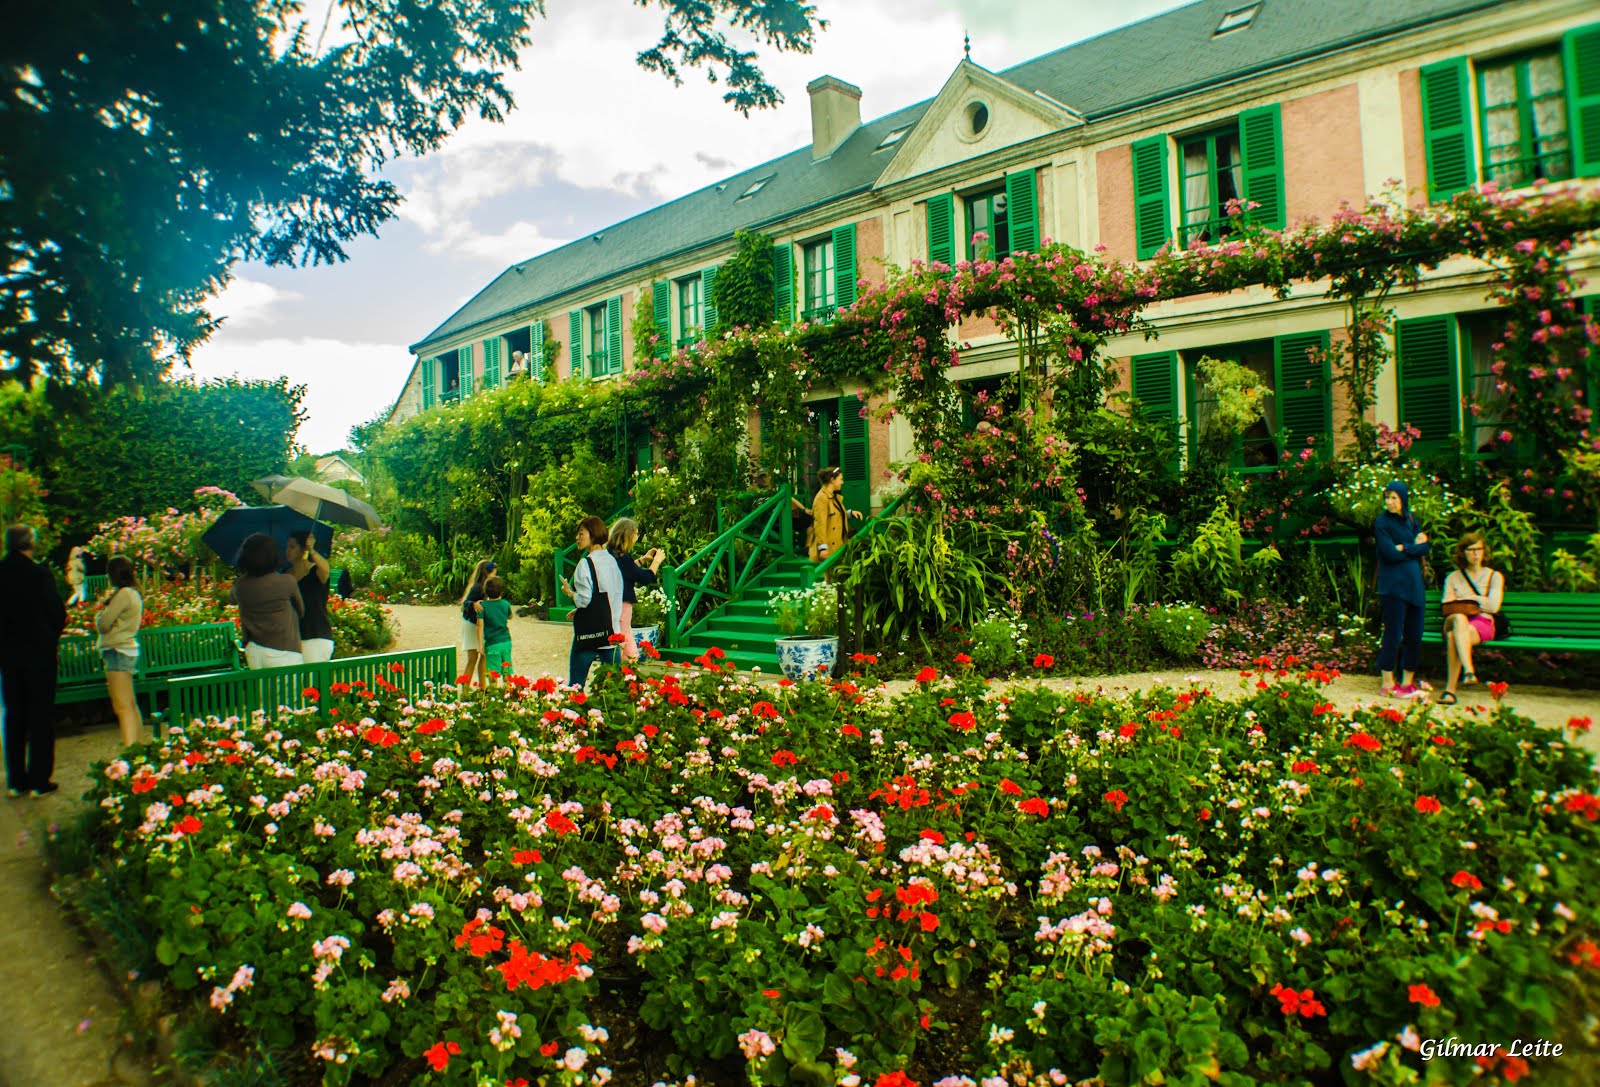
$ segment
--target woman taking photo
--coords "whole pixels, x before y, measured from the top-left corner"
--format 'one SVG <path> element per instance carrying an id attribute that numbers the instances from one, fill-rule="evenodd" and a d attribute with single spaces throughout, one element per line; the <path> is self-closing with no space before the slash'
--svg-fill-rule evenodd
<path id="1" fill-rule="evenodd" d="M 609 535 L 604 520 L 591 515 L 579 522 L 575 535 L 579 562 L 571 583 L 563 577 L 560 588 L 573 602 L 574 639 L 569 659 L 569 684 L 584 688 L 593 664 L 616 664 L 618 647 L 609 640 L 622 629 L 621 611 L 624 587 L 620 569 L 606 547 Z"/>
<path id="2" fill-rule="evenodd" d="M 861 517 L 860 511 L 845 509 L 841 494 L 843 484 L 842 471 L 838 466 L 821 469 L 818 475 L 819 489 L 813 499 L 809 554 L 812 561 L 821 562 L 837 551 L 844 543 L 848 516 Z"/>
<path id="3" fill-rule="evenodd" d="M 143 603 L 136 586 L 134 566 L 130 559 L 120 555 L 111 557 L 106 568 L 110 588 L 101 596 L 101 607 L 95 618 L 99 651 L 102 658 L 108 691 L 118 723 L 121 740 L 125 746 L 137 743 L 142 739 L 142 720 L 134 689 L 134 677 L 138 667 L 140 651 L 137 635 L 142 621 Z"/>
<path id="4" fill-rule="evenodd" d="M 495 562 L 485 559 L 477 564 L 459 603 L 461 612 L 460 645 L 465 654 L 466 663 L 463 682 L 470 686 L 476 680 L 480 686 L 486 683 L 486 668 L 479 640 L 477 606 L 486 596 L 485 583 L 496 568 Z"/>
<path id="5" fill-rule="evenodd" d="M 640 654 L 631 626 L 633 608 L 636 601 L 636 587 L 641 584 L 654 584 L 657 580 L 658 571 L 664 559 L 664 552 L 655 548 L 639 556 L 646 565 L 642 565 L 630 554 L 639 534 L 637 522 L 629 518 L 621 518 L 609 529 L 607 549 L 617 564 L 622 577 L 623 593 L 618 632 L 624 636 L 620 644 L 622 658 L 627 661 L 636 661 Z"/>
<path id="6" fill-rule="evenodd" d="M 1402 481 L 1392 481 L 1383 491 L 1384 510 L 1378 514 L 1374 528 L 1378 563 L 1377 588 L 1382 614 L 1382 637 L 1378 654 L 1382 692 L 1392 698 L 1414 698 L 1423 695 L 1414 675 L 1420 656 L 1424 600 L 1423 557 L 1429 553 L 1428 539 L 1409 510 L 1409 490 Z M 1400 682 L 1396 683 L 1397 662 Z"/>
<path id="7" fill-rule="evenodd" d="M 332 660 L 335 638 L 327 612 L 331 569 L 326 558 L 318 554 L 310 530 L 301 530 L 290 534 L 285 551 L 290 568 L 290 575 L 295 579 L 304 607 L 299 623 L 303 659 L 307 664 Z"/>
<path id="8" fill-rule="evenodd" d="M 304 611 L 304 604 L 294 577 L 278 572 L 280 553 L 276 541 L 261 532 L 245 538 L 240 551 L 240 566 L 245 575 L 235 581 L 230 592 L 230 601 L 238 606 L 248 668 L 259 669 L 288 666 L 302 663 L 299 620 Z"/>
<path id="9" fill-rule="evenodd" d="M 1456 704 L 1458 683 L 1470 686 L 1477 682 L 1473 662 L 1473 647 L 1493 640 L 1496 635 L 1495 618 L 1502 608 L 1505 576 L 1487 566 L 1489 555 L 1484 535 L 1474 532 L 1466 535 L 1458 542 L 1454 553 L 1455 569 L 1446 578 L 1441 598 L 1441 607 L 1444 613 L 1444 637 L 1447 653 L 1447 685 L 1438 702 L 1447 705 Z"/>

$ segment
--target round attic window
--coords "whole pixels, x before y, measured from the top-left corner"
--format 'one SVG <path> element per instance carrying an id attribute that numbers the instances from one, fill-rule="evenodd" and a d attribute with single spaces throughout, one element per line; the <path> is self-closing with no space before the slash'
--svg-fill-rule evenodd
<path id="1" fill-rule="evenodd" d="M 990 123 L 990 112 L 986 102 L 974 101 L 968 104 L 963 112 L 963 123 L 960 129 L 960 135 L 964 140 L 975 141 L 984 135 Z"/>

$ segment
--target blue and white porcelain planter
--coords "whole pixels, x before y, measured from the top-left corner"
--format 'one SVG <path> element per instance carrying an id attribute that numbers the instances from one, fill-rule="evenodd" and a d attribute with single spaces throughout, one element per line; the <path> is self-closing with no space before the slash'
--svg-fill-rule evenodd
<path id="1" fill-rule="evenodd" d="M 780 637 L 775 643 L 778 660 L 785 676 L 796 681 L 826 677 L 831 673 L 837 656 L 838 640 L 836 636 L 821 637 Z"/>
<path id="2" fill-rule="evenodd" d="M 647 643 L 659 649 L 660 625 L 651 625 L 643 628 L 635 628 L 633 632 L 636 644 L 641 647 Z"/>

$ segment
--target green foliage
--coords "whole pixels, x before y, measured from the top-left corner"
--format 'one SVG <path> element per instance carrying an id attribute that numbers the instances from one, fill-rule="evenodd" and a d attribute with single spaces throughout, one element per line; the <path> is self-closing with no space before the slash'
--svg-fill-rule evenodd
<path id="1" fill-rule="evenodd" d="M 666 618 L 666 598 L 661 589 L 653 586 L 639 590 L 636 594 L 636 601 L 632 617 L 632 625 L 635 630 L 664 623 Z"/>
<path id="2" fill-rule="evenodd" d="M 1600 533 L 1590 537 L 1587 559 L 1575 555 L 1563 548 L 1555 550 L 1551 562 L 1551 587 L 1559 592 L 1600 592 Z"/>
<path id="3" fill-rule="evenodd" d="M 23 444 L 48 491 L 51 526 L 64 543 L 79 543 L 93 534 L 96 525 L 129 514 L 190 505 L 196 489 L 209 486 L 254 497 L 251 480 L 285 469 L 301 419 L 304 387 L 277 381 L 212 380 L 205 383 L 165 383 L 149 388 L 76 386 L 51 392 L 0 382 L 0 444 Z"/>
<path id="4" fill-rule="evenodd" d="M 1216 600 L 1234 606 L 1242 599 L 1241 585 L 1244 566 L 1241 554 L 1242 536 L 1239 524 L 1225 498 L 1219 497 L 1209 517 L 1195 531 L 1193 538 L 1175 553 L 1173 561 L 1173 578 L 1180 594 L 1195 600 Z"/>
<path id="5" fill-rule="evenodd" d="M 970 655 L 975 669 L 984 674 L 1007 674 L 1014 668 L 1025 645 L 1027 625 L 1019 619 L 1000 612 L 991 612 L 973 626 L 970 633 Z"/>
<path id="6" fill-rule="evenodd" d="M 1234 361 L 1205 356 L 1197 364 L 1208 397 L 1213 397 L 1215 402 L 1210 415 L 1200 433 L 1200 440 L 1208 455 L 1220 459 L 1229 458 L 1234 442 L 1264 417 L 1272 392 L 1255 371 Z"/>
<path id="7" fill-rule="evenodd" d="M 633 510 L 631 516 L 640 526 L 641 538 L 635 548 L 636 552 L 661 547 L 669 564 L 680 564 L 717 534 L 716 497 L 687 477 L 683 470 L 670 470 L 663 465 L 648 473 L 637 473 L 633 479 L 631 491 Z"/>
<path id="8" fill-rule="evenodd" d="M 610 464 L 603 463 L 588 448 L 579 448 L 558 463 L 545 467 L 528 479 L 528 492 L 523 501 L 522 531 L 516 542 L 516 554 L 537 572 L 535 585 L 553 586 L 553 552 L 573 544 L 576 525 L 585 516 L 609 518 L 616 491 L 615 470 Z"/>
<path id="9" fill-rule="evenodd" d="M 1171 427 L 1127 410 L 1125 402 L 1116 410 L 1106 407 L 1081 414 L 1075 428 L 1055 434 L 1055 441 L 1069 447 L 1076 445 L 1077 483 L 1086 492 L 1089 509 L 1110 510 L 1119 521 L 1128 511 L 1159 501 L 1167 490 L 1171 475 L 1168 465 L 1176 460 L 1177 451 Z"/>
<path id="10" fill-rule="evenodd" d="M 50 551 L 54 542 L 54 535 L 46 513 L 45 492 L 39 477 L 8 455 L 0 454 L 0 527 L 16 524 L 27 524 L 35 529 L 35 554 L 40 558 Z"/>
<path id="11" fill-rule="evenodd" d="M 1188 662 L 1197 659 L 1200 647 L 1211 630 L 1213 623 L 1202 608 L 1189 604 L 1153 605 L 1144 614 L 1144 620 L 1165 652 L 1180 662 Z"/>
<path id="12" fill-rule="evenodd" d="M 815 638 L 837 634 L 838 592 L 834 583 L 818 582 L 809 588 L 777 592 L 769 598 L 768 611 L 781 633 L 788 638 L 802 634 Z"/>
<path id="13" fill-rule="evenodd" d="M 771 237 L 740 230 L 735 232 L 736 253 L 720 266 L 711 297 L 716 308 L 719 331 L 740 326 L 754 329 L 773 323 L 775 313 L 772 244 Z"/>
<path id="14" fill-rule="evenodd" d="M 1409 492 L 1409 507 L 1425 531 L 1431 535 L 1444 531 L 1461 508 L 1461 501 L 1438 476 L 1427 472 L 1417 461 L 1399 463 L 1365 462 L 1352 466 L 1340 481 L 1327 492 L 1326 498 L 1335 515 L 1348 524 L 1363 529 L 1370 529 L 1383 509 L 1383 492 L 1388 483 L 1398 479 L 1406 484 Z"/>
<path id="15" fill-rule="evenodd" d="M 930 636 L 951 626 L 969 627 L 987 611 L 992 599 L 1003 599 L 1013 591 L 1004 566 L 1008 534 L 969 522 L 947 526 L 927 517 L 896 517 L 888 520 L 882 531 L 852 542 L 847 586 L 852 595 L 860 585 L 865 602 L 861 623 L 884 647 L 893 649 L 914 638 L 925 647 Z"/>
<path id="16" fill-rule="evenodd" d="M 357 596 L 347 600 L 330 593 L 328 604 L 328 616 L 333 629 L 336 657 L 357 656 L 379 652 L 389 648 L 396 635 L 392 614 L 378 601 Z"/>
<path id="17" fill-rule="evenodd" d="M 1511 485 L 1503 479 L 1490 487 L 1483 507 L 1469 501 L 1461 504 L 1459 518 L 1462 534 L 1475 531 L 1483 534 L 1489 548 L 1493 567 L 1503 572 L 1509 581 L 1524 590 L 1540 588 L 1543 578 L 1540 566 L 1540 530 L 1530 512 L 1516 508 Z M 1437 541 L 1434 547 L 1441 563 L 1448 562 L 1448 551 Z"/>

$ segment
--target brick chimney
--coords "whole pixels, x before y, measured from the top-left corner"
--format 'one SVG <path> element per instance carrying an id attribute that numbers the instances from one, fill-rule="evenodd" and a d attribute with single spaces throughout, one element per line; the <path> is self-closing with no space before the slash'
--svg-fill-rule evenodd
<path id="1" fill-rule="evenodd" d="M 832 76 L 823 76 L 806 85 L 810 97 L 813 140 L 813 160 L 820 160 L 832 154 L 861 124 L 860 103 L 862 92 L 860 88 Z"/>

